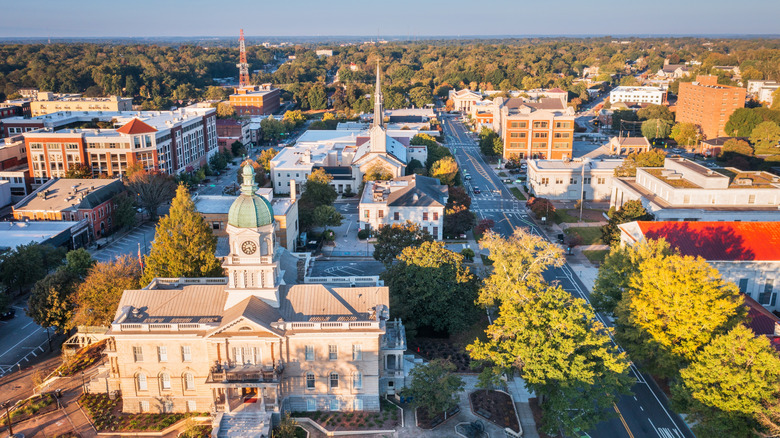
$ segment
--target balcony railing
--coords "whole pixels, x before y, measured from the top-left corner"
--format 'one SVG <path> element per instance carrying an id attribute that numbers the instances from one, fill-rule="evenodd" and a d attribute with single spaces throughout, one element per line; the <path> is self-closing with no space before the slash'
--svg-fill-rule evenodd
<path id="1" fill-rule="evenodd" d="M 283 368 L 280 366 L 275 367 L 254 365 L 247 365 L 227 367 L 217 365 L 211 369 L 208 382 L 213 383 L 279 383 Z"/>

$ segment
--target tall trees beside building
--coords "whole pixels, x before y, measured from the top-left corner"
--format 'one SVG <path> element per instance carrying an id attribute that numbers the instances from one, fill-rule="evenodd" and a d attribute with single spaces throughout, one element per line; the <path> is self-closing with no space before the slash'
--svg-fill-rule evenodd
<path id="1" fill-rule="evenodd" d="M 636 153 L 636 152 L 629 154 L 621 165 L 614 170 L 614 175 L 618 177 L 632 177 L 636 176 L 636 169 L 639 167 L 663 167 L 666 154 L 662 149 L 651 149 L 648 151 Z"/>
<path id="2" fill-rule="evenodd" d="M 409 221 L 404 224 L 394 224 L 387 226 L 381 228 L 375 232 L 376 241 L 373 254 L 374 259 L 383 262 L 386 266 L 390 266 L 395 259 L 405 248 L 413 246 L 418 246 L 425 242 L 432 242 L 433 238 L 428 231 L 417 224 Z"/>
<path id="3" fill-rule="evenodd" d="M 326 226 L 341 221 L 341 216 L 332 206 L 338 195 L 335 188 L 330 183 L 333 177 L 322 169 L 316 169 L 308 178 L 304 185 L 304 189 L 299 202 L 299 218 L 302 230 L 309 230 L 314 227 Z M 318 219 L 328 217 L 334 220 L 323 223 Z M 315 215 L 315 211 L 319 211 L 318 215 Z"/>
<path id="4" fill-rule="evenodd" d="M 158 215 L 158 209 L 164 204 L 168 203 L 173 197 L 176 191 L 176 186 L 175 179 L 171 176 L 156 170 L 150 170 L 144 169 L 140 162 L 135 165 L 130 167 L 127 172 L 127 187 L 129 192 L 134 195 L 137 205 L 144 209 L 152 220 L 156 219 Z"/>
<path id="5" fill-rule="evenodd" d="M 465 330 L 481 315 L 474 303 L 477 297 L 479 281 L 464 263 L 463 256 L 447 249 L 443 242 L 424 241 L 418 246 L 409 246 L 403 249 L 397 258 L 397 263 L 392 264 L 382 276 L 390 290 L 392 312 L 405 321 L 408 330 L 412 331 L 420 327 L 429 327 L 436 331 L 452 334 Z"/>
<path id="6" fill-rule="evenodd" d="M 695 124 L 687 122 L 679 122 L 673 126 L 670 135 L 679 145 L 686 146 L 695 146 L 701 138 L 699 130 Z"/>
<path id="7" fill-rule="evenodd" d="M 654 216 L 646 210 L 640 200 L 632 200 L 624 203 L 620 208 L 616 210 L 612 206 L 608 213 L 609 219 L 606 225 L 602 226 L 602 238 L 605 243 L 609 245 L 615 244 L 620 242 L 620 238 L 621 232 L 618 226 L 625 223 L 635 221 L 646 221 L 653 220 Z"/>
<path id="8" fill-rule="evenodd" d="M 141 287 L 141 260 L 131 255 L 124 255 L 112 261 L 96 263 L 89 271 L 83 281 L 77 287 L 75 300 L 76 308 L 72 325 L 106 326 L 111 324 L 123 292 L 127 290 L 137 289 Z"/>
<path id="9" fill-rule="evenodd" d="M 214 277 L 221 276 L 223 272 L 220 261 L 215 257 L 216 243 L 216 237 L 213 236 L 211 228 L 197 211 L 186 187 L 179 185 L 171 205 L 169 214 L 162 218 L 157 225 L 154 241 L 149 255 L 146 259 L 146 265 L 142 279 L 142 284 L 148 284 L 154 277 Z"/>
<path id="10" fill-rule="evenodd" d="M 506 240 L 489 231 L 480 244 L 490 251 L 490 257 L 493 262 L 493 274 L 486 279 L 478 300 L 480 304 L 497 307 L 499 315 L 487 329 L 487 341 L 477 340 L 467 348 L 472 358 L 488 362 L 492 366 L 505 370 L 517 367 L 527 387 L 539 395 L 543 412 L 542 427 L 545 432 L 572 435 L 578 430 L 588 430 L 608 416 L 609 408 L 620 395 L 627 393 L 631 383 L 628 373 L 629 364 L 624 353 L 619 352 L 608 336 L 608 329 L 599 323 L 586 301 L 574 297 L 560 287 L 548 285 L 542 275 L 549 267 L 560 266 L 564 263 L 561 249 L 540 237 L 518 230 Z"/>

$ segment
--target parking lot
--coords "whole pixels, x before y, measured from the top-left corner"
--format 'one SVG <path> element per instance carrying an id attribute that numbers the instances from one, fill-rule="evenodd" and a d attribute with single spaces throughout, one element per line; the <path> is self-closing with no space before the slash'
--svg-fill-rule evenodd
<path id="1" fill-rule="evenodd" d="M 148 222 L 136 228 L 127 234 L 110 241 L 98 249 L 92 249 L 90 251 L 94 259 L 101 262 L 111 261 L 122 255 L 132 255 L 137 256 L 139 249 L 139 245 L 142 254 L 148 254 L 151 247 L 151 242 L 154 238 L 155 232 L 155 224 Z"/>

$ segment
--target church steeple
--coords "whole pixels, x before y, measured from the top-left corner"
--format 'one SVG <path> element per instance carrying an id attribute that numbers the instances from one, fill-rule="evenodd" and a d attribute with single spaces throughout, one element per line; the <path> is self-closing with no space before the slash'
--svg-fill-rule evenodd
<path id="1" fill-rule="evenodd" d="M 375 92 L 374 113 L 374 117 L 373 126 L 383 126 L 383 98 L 381 90 L 380 81 L 380 70 L 379 63 L 377 60 L 376 79 Z"/>

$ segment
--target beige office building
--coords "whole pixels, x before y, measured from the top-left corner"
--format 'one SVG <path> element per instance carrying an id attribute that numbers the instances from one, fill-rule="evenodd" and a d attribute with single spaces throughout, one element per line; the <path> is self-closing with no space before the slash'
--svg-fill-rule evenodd
<path id="1" fill-rule="evenodd" d="M 38 92 L 36 100 L 30 102 L 31 115 L 34 117 L 64 111 L 107 111 L 111 112 L 126 111 L 132 111 L 132 98 L 125 98 L 117 96 L 94 98 L 87 98 L 80 95 L 59 95 L 49 92 Z"/>
<path id="2" fill-rule="evenodd" d="M 109 333 L 108 362 L 89 387 L 111 392 L 120 389 L 125 412 L 215 412 L 220 435 L 238 431 L 248 436 L 268 434 L 274 413 L 282 411 L 378 411 L 380 395 L 395 391 L 404 381 L 405 332 L 401 322 L 389 320 L 388 288 L 382 286 L 377 277 L 307 279 L 304 284 L 297 284 L 299 258 L 277 245 L 273 208 L 266 199 L 255 194 L 254 171 L 248 164 L 243 170 L 242 193 L 229 209 L 227 230 L 231 253 L 222 259 L 226 277 L 156 279 L 144 289 L 124 291 Z"/>

